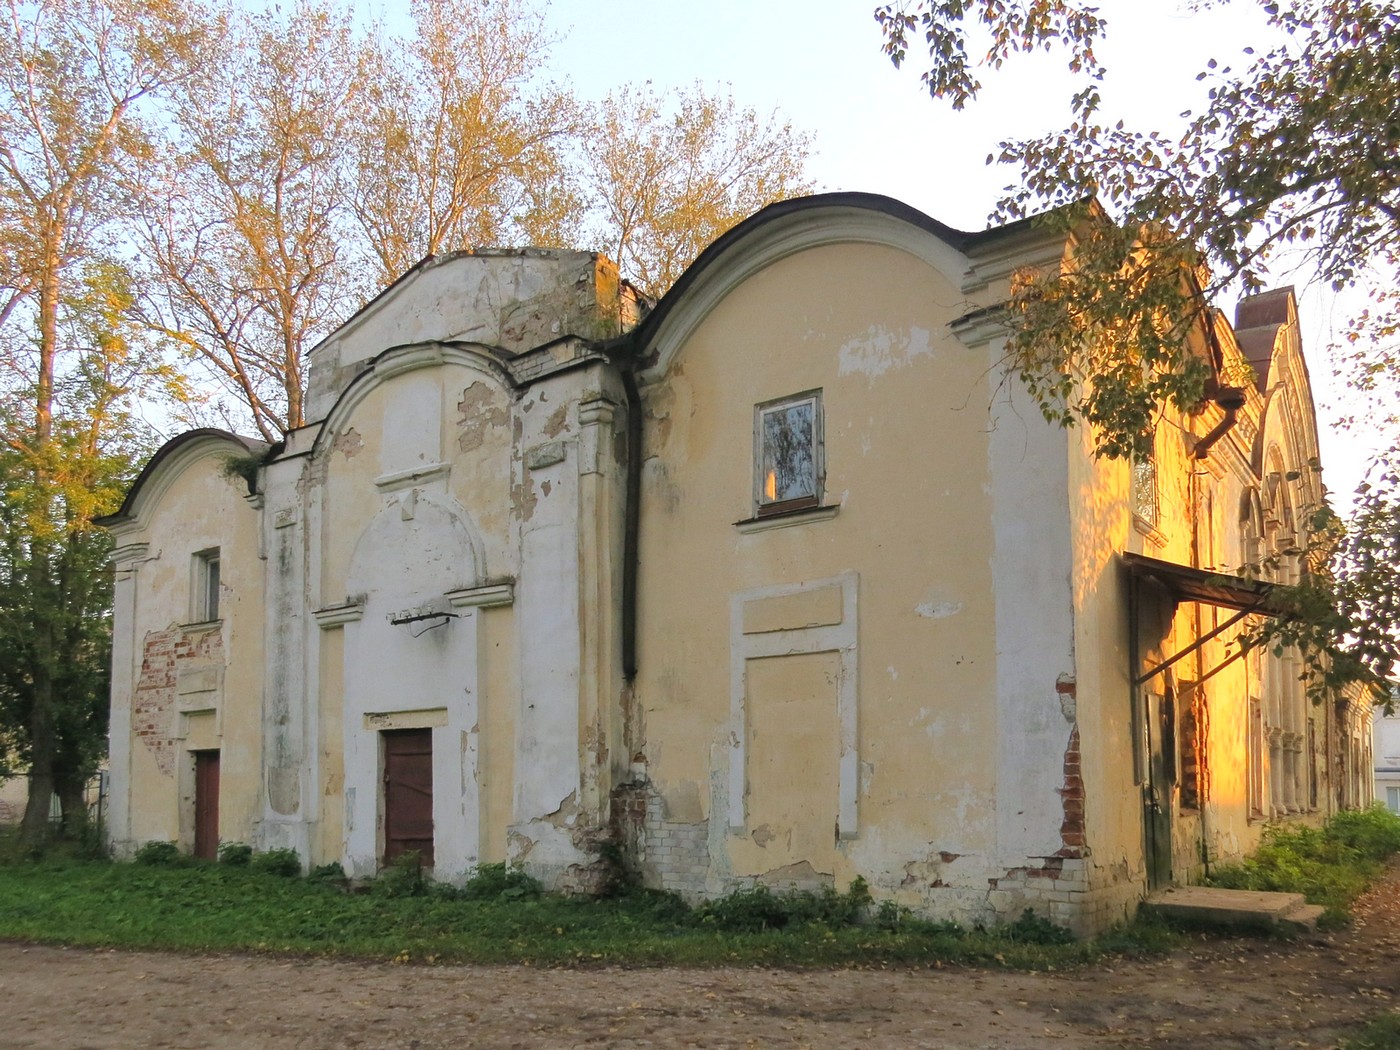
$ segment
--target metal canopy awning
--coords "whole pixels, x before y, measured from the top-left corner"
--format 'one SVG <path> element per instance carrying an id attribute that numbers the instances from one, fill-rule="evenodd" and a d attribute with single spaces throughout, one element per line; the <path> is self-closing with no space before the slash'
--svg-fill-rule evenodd
<path id="1" fill-rule="evenodd" d="M 1151 581 L 1165 588 L 1176 602 L 1192 601 L 1235 610 L 1236 614 L 1167 659 L 1135 676 L 1133 687 L 1142 685 L 1242 620 L 1251 613 L 1287 616 L 1291 610 L 1278 593 L 1276 585 L 1266 581 L 1252 580 L 1239 576 L 1185 566 L 1125 551 L 1120 557 L 1132 578 Z M 1242 647 L 1200 678 L 1198 685 L 1216 674 L 1245 654 Z"/>
<path id="2" fill-rule="evenodd" d="M 1259 612 L 1275 615 L 1287 615 L 1291 610 L 1278 594 L 1276 585 L 1267 581 L 1251 580 L 1240 576 L 1181 565 L 1126 551 L 1120 557 L 1131 575 L 1156 582 L 1168 590 L 1177 601 L 1194 601 L 1244 612 Z"/>

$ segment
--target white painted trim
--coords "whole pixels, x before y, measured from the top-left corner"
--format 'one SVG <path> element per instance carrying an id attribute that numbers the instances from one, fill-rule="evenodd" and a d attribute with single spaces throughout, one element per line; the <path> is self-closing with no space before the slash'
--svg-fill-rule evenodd
<path id="1" fill-rule="evenodd" d="M 347 623 L 358 622 L 363 618 L 364 610 L 364 604 L 363 600 L 358 600 L 311 611 L 319 627 L 323 630 L 341 626 Z"/>
<path id="2" fill-rule="evenodd" d="M 473 607 L 482 608 L 512 605 L 514 601 L 514 582 L 508 582 L 503 584 L 487 585 L 449 592 L 444 595 L 449 605 L 454 608 Z"/>
<path id="3" fill-rule="evenodd" d="M 118 550 L 125 550 L 138 544 L 122 542 L 127 537 L 144 533 L 150 528 L 154 511 L 184 472 L 207 458 L 219 457 L 220 463 L 211 470 L 215 476 L 222 476 L 223 460 L 232 455 L 246 454 L 248 450 L 238 439 L 221 434 L 205 434 L 185 439 L 181 445 L 158 464 L 148 477 L 144 477 L 123 518 L 106 527 L 113 538 Z M 239 486 L 243 485 L 242 479 L 236 479 Z M 179 436 L 171 441 L 181 441 Z"/>
<path id="4" fill-rule="evenodd" d="M 858 747 L 858 607 L 859 573 L 850 571 L 834 577 L 735 592 L 730 599 L 731 700 L 728 823 L 731 832 L 743 833 L 746 826 L 746 661 L 764 657 L 829 652 L 839 653 L 838 710 L 839 735 L 838 768 L 838 824 L 842 840 L 856 838 L 858 831 L 859 752 Z M 842 622 L 836 625 L 745 635 L 742 612 L 746 602 L 812 591 L 834 586 L 842 589 Z"/>
<path id="5" fill-rule="evenodd" d="M 381 492 L 390 493 L 410 486 L 428 483 L 446 478 L 450 471 L 450 463 L 439 462 L 379 476 L 374 479 L 374 484 Z"/>
<path id="6" fill-rule="evenodd" d="M 372 371 L 376 378 L 381 381 L 417 369 L 439 365 L 444 362 L 444 347 L 439 344 L 430 343 L 413 345 L 401 350 L 397 349 L 383 355 L 375 361 Z"/>
<path id="7" fill-rule="evenodd" d="M 363 728 L 371 732 L 389 730 L 439 728 L 445 727 L 449 724 L 448 711 L 444 706 L 436 708 L 398 711 L 368 712 L 363 715 Z"/>
<path id="8" fill-rule="evenodd" d="M 154 559 L 149 554 L 150 544 L 143 542 L 136 542 L 123 545 L 115 548 L 109 552 L 108 561 L 118 569 L 133 569 L 136 563 Z"/>
<path id="9" fill-rule="evenodd" d="M 842 508 L 838 504 L 819 506 L 762 517 L 748 519 L 733 523 L 738 532 L 744 535 L 834 519 Z"/>
<path id="10" fill-rule="evenodd" d="M 314 457 L 325 455 L 337 435 L 350 425 L 360 404 L 370 393 L 388 379 L 419 369 L 450 365 L 461 366 L 480 373 L 482 377 L 509 391 L 509 382 L 502 372 L 500 362 L 493 359 L 484 351 L 458 345 L 426 344 L 411 344 L 386 350 L 375 362 L 374 367 L 358 375 L 341 394 L 316 430 L 311 451 Z"/>

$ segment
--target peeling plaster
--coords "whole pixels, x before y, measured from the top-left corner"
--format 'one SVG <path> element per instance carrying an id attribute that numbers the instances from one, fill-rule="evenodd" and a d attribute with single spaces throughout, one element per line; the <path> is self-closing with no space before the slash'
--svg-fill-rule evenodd
<path id="1" fill-rule="evenodd" d="M 556 408 L 547 419 L 543 426 L 543 434 L 550 439 L 556 437 L 566 429 L 569 405 L 565 403 Z"/>
<path id="2" fill-rule="evenodd" d="M 804 860 L 765 872 L 756 878 L 759 883 L 769 886 L 784 887 L 791 885 L 798 887 L 809 887 L 819 883 L 829 882 L 833 878 L 834 872 L 818 872 L 809 861 Z"/>
<path id="3" fill-rule="evenodd" d="M 332 444 L 333 449 L 343 454 L 347 459 L 351 459 L 359 453 L 364 447 L 363 439 L 357 430 L 352 427 L 336 437 Z"/>
<path id="4" fill-rule="evenodd" d="M 940 600 L 932 595 L 915 608 L 916 613 L 923 618 L 932 619 L 945 619 L 956 615 L 962 610 L 963 606 L 961 602 L 950 600 Z"/>
<path id="5" fill-rule="evenodd" d="M 210 630 L 187 636 L 180 627 L 173 625 L 165 630 L 148 632 L 143 640 L 141 672 L 133 696 L 132 731 L 154 758 L 161 773 L 169 777 L 175 774 L 175 756 L 178 745 L 174 723 L 178 682 L 181 672 L 204 667 L 223 667 L 226 663 L 220 631 Z"/>
<path id="6" fill-rule="evenodd" d="M 841 346 L 838 353 L 839 366 L 838 374 L 843 376 L 858 373 L 865 374 L 870 380 L 883 375 L 892 369 L 906 367 L 917 357 L 933 354 L 929 329 L 914 326 L 910 328 L 907 335 L 893 331 L 880 324 L 870 326 L 864 334 L 848 341 Z"/>
<path id="7" fill-rule="evenodd" d="M 469 452 L 481 447 L 491 429 L 504 426 L 508 419 L 508 411 L 505 405 L 497 403 L 495 392 L 490 385 L 483 381 L 477 380 L 464 389 L 461 398 L 456 406 L 459 414 L 458 425 L 459 430 L 458 443 L 460 451 Z"/>

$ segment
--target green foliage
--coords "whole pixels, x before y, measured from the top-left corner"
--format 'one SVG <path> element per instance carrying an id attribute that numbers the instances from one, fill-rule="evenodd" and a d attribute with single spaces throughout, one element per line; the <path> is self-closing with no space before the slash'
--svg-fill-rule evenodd
<path id="1" fill-rule="evenodd" d="M 1240 863 L 1213 869 L 1209 884 L 1226 888 L 1302 893 L 1310 903 L 1324 905 L 1332 922 L 1343 920 L 1351 903 L 1377 875 L 1384 860 L 1400 850 L 1400 818 L 1377 806 L 1370 810 L 1337 814 L 1321 829 L 1297 826 L 1273 826 L 1266 831 L 1260 849 Z"/>
<path id="2" fill-rule="evenodd" d="M 217 855 L 219 863 L 231 866 L 248 866 L 252 860 L 253 852 L 252 847 L 246 843 L 234 842 L 224 842 L 219 845 Z"/>
<path id="3" fill-rule="evenodd" d="M 143 1 L 115 4 L 56 1 L 11 5 L 0 34 L 0 209 L 0 575 L 0 747 L 27 763 L 33 786 L 22 829 L 33 843 L 46 838 L 50 792 L 62 801 L 66 834 L 79 837 L 84 813 L 83 787 L 106 745 L 107 619 L 112 583 L 108 537 L 90 528 L 92 517 L 114 510 L 134 460 L 147 452 L 139 401 L 172 385 L 171 370 L 135 332 L 135 283 L 126 267 L 103 252 L 114 243 L 113 220 L 126 193 L 120 185 L 125 163 L 143 140 L 132 120 L 138 100 L 177 77 L 190 39 L 183 5 Z"/>
<path id="4" fill-rule="evenodd" d="M 306 876 L 309 882 L 340 887 L 344 887 L 349 883 L 342 865 L 338 862 L 329 862 L 312 868 Z"/>
<path id="5" fill-rule="evenodd" d="M 1063 968 L 1101 958 L 1108 952 L 1142 954 L 1160 951 L 1174 944 L 1159 928 L 1128 926 L 1101 943 L 1032 943 L 1025 935 L 1015 940 L 1000 929 L 970 932 L 910 918 L 887 930 L 856 917 L 866 906 L 862 893 L 817 894 L 791 911 L 786 926 L 744 932 L 721 929 L 671 894 L 636 889 L 605 900 L 544 895 L 508 898 L 500 894 L 470 899 L 433 890 L 416 895 L 352 894 L 312 879 L 269 879 L 247 868 L 213 865 L 154 866 L 84 862 L 61 858 L 0 867 L 0 937 L 80 945 L 219 951 L 238 950 L 429 962 L 529 963 L 551 965 L 927 965 L 951 963 L 1036 969 Z"/>
<path id="6" fill-rule="evenodd" d="M 154 867 L 158 866 L 165 867 L 182 865 L 187 861 L 174 842 L 154 840 L 142 844 L 134 853 L 135 864 Z"/>
<path id="7" fill-rule="evenodd" d="M 1328 837 L 1355 851 L 1365 860 L 1381 862 L 1400 852 L 1400 817 L 1388 811 L 1384 806 L 1377 804 L 1367 809 L 1341 812 L 1330 818 L 1325 830 Z"/>
<path id="8" fill-rule="evenodd" d="M 1037 914 L 1028 907 L 1018 919 L 999 928 L 998 932 L 1011 941 L 1017 943 L 1037 945 L 1063 945 L 1073 943 L 1074 939 L 1073 934 L 1067 929 Z"/>
<path id="9" fill-rule="evenodd" d="M 1372 1020 L 1360 1031 L 1341 1042 L 1338 1046 L 1338 1050 L 1400 1050 L 1400 1014 L 1388 1012 Z"/>
<path id="10" fill-rule="evenodd" d="M 302 873 L 302 865 L 300 856 L 294 848 L 275 848 L 252 854 L 249 866 L 253 871 L 288 878 L 298 878 Z"/>
<path id="11" fill-rule="evenodd" d="M 696 921 L 729 932 L 753 932 L 811 925 L 834 927 L 853 927 L 863 920 L 871 903 L 871 896 L 864 880 L 857 877 L 844 894 L 826 886 L 817 891 L 793 891 L 777 894 L 761 884 L 702 904 L 695 911 Z"/>
<path id="12" fill-rule="evenodd" d="M 422 896 L 428 892 L 429 884 L 424 874 L 419 850 L 408 850 L 396 857 L 372 882 L 370 888 L 372 893 L 378 896 L 390 898 L 406 898 Z"/>
<path id="13" fill-rule="evenodd" d="M 249 493 L 255 495 L 260 473 L 268 457 L 268 450 L 240 454 L 232 454 L 225 457 L 221 473 L 226 478 L 237 478 L 243 480 Z"/>
<path id="14" fill-rule="evenodd" d="M 467 900 L 514 899 L 530 899 L 539 897 L 543 890 L 539 882 L 518 868 L 509 867 L 503 863 L 480 865 L 465 882 L 461 892 L 462 897 Z"/>

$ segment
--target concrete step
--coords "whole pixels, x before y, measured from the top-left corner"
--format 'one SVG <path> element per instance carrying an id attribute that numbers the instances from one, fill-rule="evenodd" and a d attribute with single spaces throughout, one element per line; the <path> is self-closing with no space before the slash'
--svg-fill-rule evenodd
<path id="1" fill-rule="evenodd" d="M 1176 886 L 1153 892 L 1143 903 L 1145 910 L 1163 917 L 1192 924 L 1230 928 L 1276 928 L 1294 932 L 1312 932 L 1323 908 L 1307 904 L 1302 894 L 1227 889 L 1197 886 Z"/>
<path id="2" fill-rule="evenodd" d="M 1277 919 L 1278 924 L 1298 934 L 1308 934 L 1316 931 L 1318 922 L 1325 910 L 1323 906 L 1304 903 L 1292 909 Z"/>

